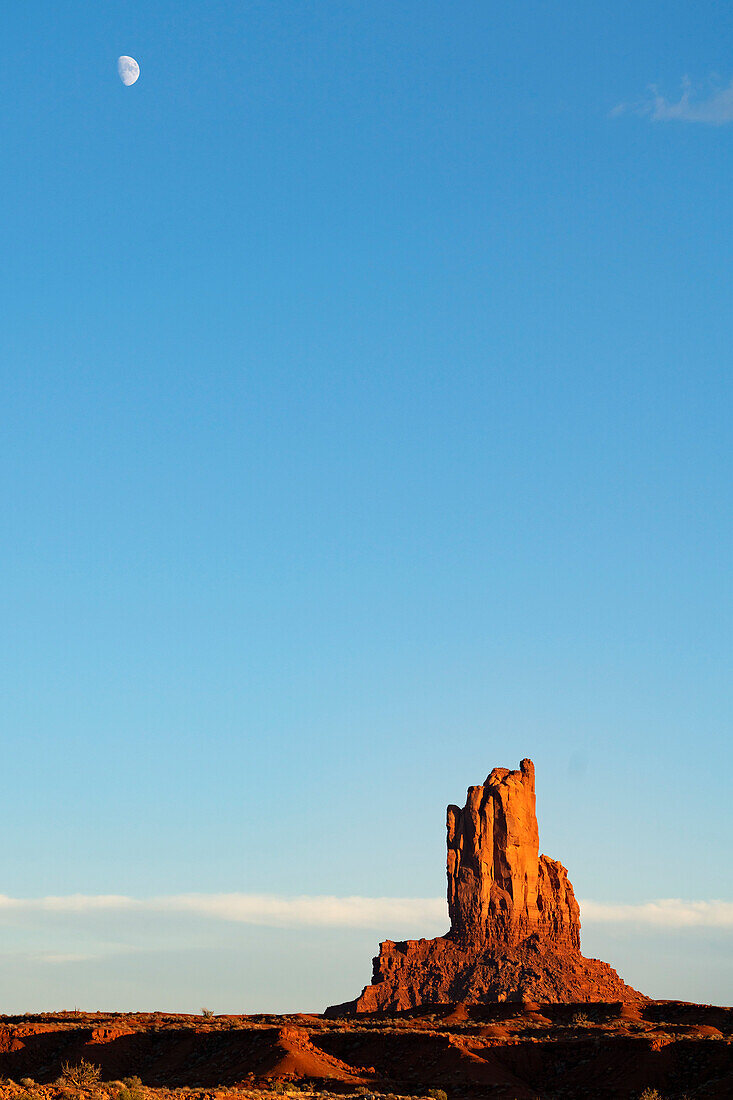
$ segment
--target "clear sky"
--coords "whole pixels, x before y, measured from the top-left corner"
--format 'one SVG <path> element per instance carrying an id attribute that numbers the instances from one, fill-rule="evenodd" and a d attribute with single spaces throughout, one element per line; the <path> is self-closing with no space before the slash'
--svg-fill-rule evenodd
<path id="1" fill-rule="evenodd" d="M 125 3 L 31 1 L 10 5 L 3 19 L 1 424 L 2 766 L 0 893 L 0 1011 L 48 1008 L 313 1009 L 358 993 L 379 939 L 443 931 L 444 808 L 495 767 L 535 759 L 542 850 L 565 863 L 584 907 L 584 945 L 649 994 L 729 1002 L 733 979 L 731 855 L 731 453 L 733 30 L 727 6 L 709 2 L 491 3 L 486 0 L 129 0 Z M 140 80 L 124 88 L 115 69 L 120 53 L 139 60 Z"/>

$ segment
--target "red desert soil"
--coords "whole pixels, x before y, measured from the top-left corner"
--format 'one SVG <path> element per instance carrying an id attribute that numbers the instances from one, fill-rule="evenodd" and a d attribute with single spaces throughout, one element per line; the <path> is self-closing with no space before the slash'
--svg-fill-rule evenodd
<path id="1" fill-rule="evenodd" d="M 63 1014 L 0 1018 L 0 1096 L 15 1100 L 67 1100 L 84 1095 L 101 1100 L 142 1100 L 154 1091 L 163 1100 L 173 1091 L 182 1100 L 186 1089 L 195 1097 L 253 1096 L 273 1091 L 372 1096 L 426 1096 L 429 1089 L 444 1089 L 449 1098 L 505 1098 L 509 1100 L 583 1100 L 590 1097 L 635 1100 L 647 1089 L 656 1089 L 665 1100 L 722 1100 L 733 1097 L 733 1009 L 683 1003 L 645 1001 L 632 1016 L 622 1003 L 431 1005 L 389 1015 L 369 1014 L 339 1018 L 314 1015 L 284 1016 L 199 1017 L 156 1014 Z M 84 1093 L 57 1083 L 65 1064 L 75 1065 L 84 1060 L 101 1068 L 101 1082 Z M 120 1080 L 139 1077 L 141 1085 L 122 1091 Z"/>

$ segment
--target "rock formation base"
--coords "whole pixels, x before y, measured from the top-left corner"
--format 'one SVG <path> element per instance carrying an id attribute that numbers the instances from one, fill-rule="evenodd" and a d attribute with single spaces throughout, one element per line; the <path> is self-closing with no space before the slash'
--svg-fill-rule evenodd
<path id="1" fill-rule="evenodd" d="M 489 948 L 478 954 L 457 945 L 448 937 L 397 942 L 385 941 L 375 959 L 372 983 L 353 1001 L 329 1008 L 328 1015 L 402 1011 L 428 1003 L 446 1003 L 537 1002 L 542 1003 L 607 1001 L 641 1003 L 646 1001 L 645 997 L 624 983 L 613 968 L 600 960 L 586 958 L 578 951 L 562 951 L 542 943 L 536 934 L 512 948 Z"/>

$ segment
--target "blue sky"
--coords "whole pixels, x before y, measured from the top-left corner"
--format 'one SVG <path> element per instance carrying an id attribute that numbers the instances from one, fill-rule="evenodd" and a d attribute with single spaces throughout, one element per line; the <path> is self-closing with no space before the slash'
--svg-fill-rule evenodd
<path id="1" fill-rule="evenodd" d="M 54 1007 L 311 1009 L 358 992 L 379 939 L 439 932 L 444 879 L 444 808 L 495 767 L 535 759 L 542 850 L 564 862 L 587 911 L 583 945 L 650 994 L 725 1001 L 733 975 L 730 855 L 731 292 L 733 139 L 733 29 L 716 3 L 588 5 L 392 2 L 41 3 L 30 0 L 5 14 L 2 190 L 2 608 L 3 836 L 0 969 L 7 1012 Z M 336 904 L 313 918 L 312 898 L 389 899 L 346 917 Z M 120 53 L 140 61 L 140 81 L 125 89 L 115 73 Z M 657 899 L 676 899 L 670 911 L 643 909 Z"/>

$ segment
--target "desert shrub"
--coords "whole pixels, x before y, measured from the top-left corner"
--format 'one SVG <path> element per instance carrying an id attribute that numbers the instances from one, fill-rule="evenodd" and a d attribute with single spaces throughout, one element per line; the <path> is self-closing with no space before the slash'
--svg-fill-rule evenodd
<path id="1" fill-rule="evenodd" d="M 591 1021 L 587 1014 L 580 1012 L 576 1012 L 573 1016 L 571 1021 L 574 1027 L 586 1027 L 590 1025 Z"/>
<path id="2" fill-rule="evenodd" d="M 36 1083 L 34 1079 L 30 1077 L 25 1077 L 20 1080 L 20 1085 L 27 1089 L 34 1087 Z"/>
<path id="3" fill-rule="evenodd" d="M 273 1093 L 281 1094 L 285 1092 L 285 1086 L 282 1080 L 279 1079 L 272 1082 L 270 1089 Z"/>
<path id="4" fill-rule="evenodd" d="M 442 1089 L 438 1088 L 431 1088 L 427 1090 L 427 1095 L 433 1099 L 431 1100 L 448 1100 L 446 1091 Z"/>
<path id="5" fill-rule="evenodd" d="M 211 1019 L 215 1016 L 213 1010 L 206 1008 L 202 1008 L 201 1011 L 202 1017 L 205 1019 Z"/>
<path id="6" fill-rule="evenodd" d="M 123 1079 L 116 1095 L 116 1100 L 142 1100 L 144 1094 L 142 1081 L 138 1076 L 128 1077 Z"/>
<path id="7" fill-rule="evenodd" d="M 100 1067 L 99 1067 L 83 1059 L 75 1066 L 65 1062 L 62 1067 L 61 1083 L 69 1087 L 79 1089 L 89 1089 L 98 1085 L 101 1075 Z"/>
<path id="8" fill-rule="evenodd" d="M 657 1089 L 653 1088 L 646 1088 L 640 1096 L 640 1100 L 663 1100 L 662 1096 Z"/>

